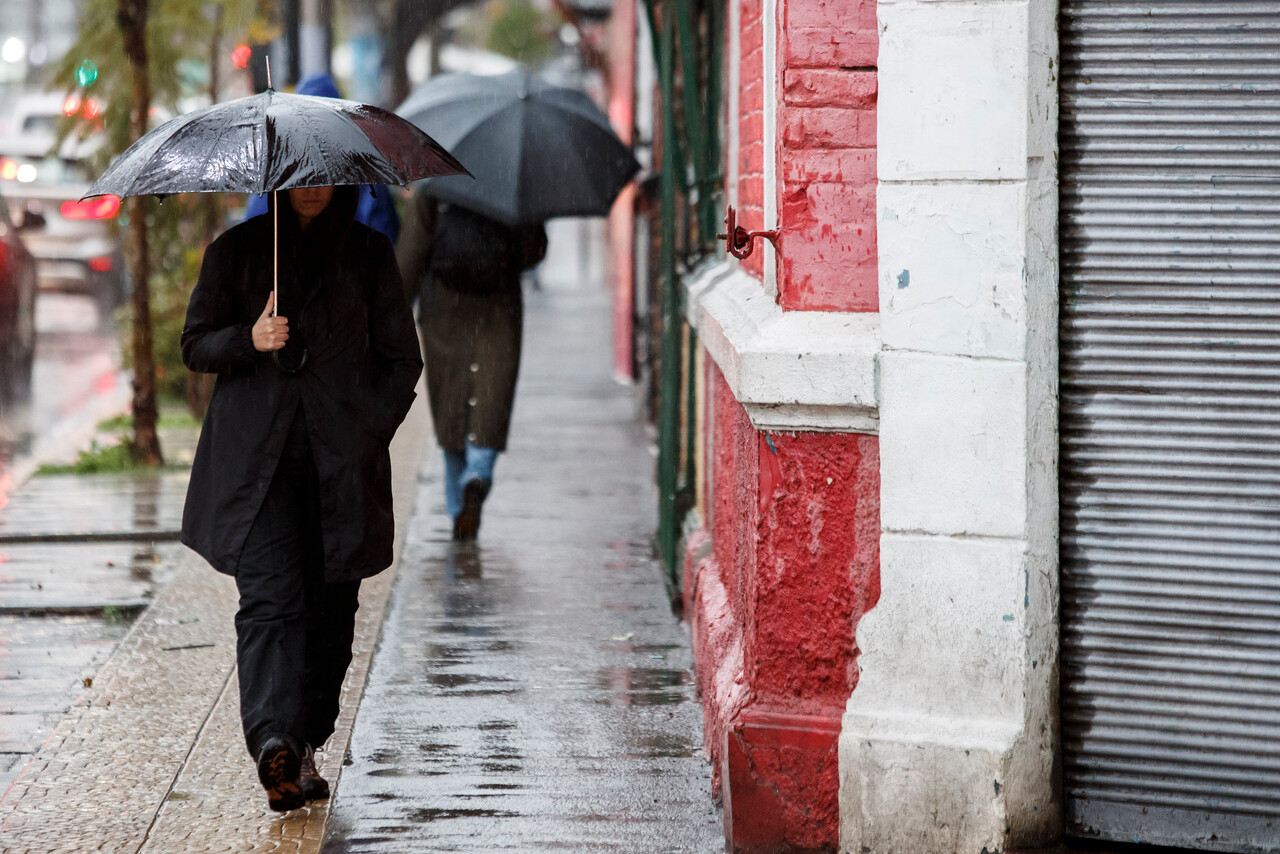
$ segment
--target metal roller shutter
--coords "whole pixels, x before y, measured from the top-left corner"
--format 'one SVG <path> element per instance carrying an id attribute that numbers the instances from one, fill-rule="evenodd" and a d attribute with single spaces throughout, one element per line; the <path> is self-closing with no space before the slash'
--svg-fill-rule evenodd
<path id="1" fill-rule="evenodd" d="M 1280 3 L 1224 0 L 1154 3 L 1063 0 L 1061 7 L 1061 403 L 1062 735 L 1069 834 L 1239 852 L 1280 851 Z"/>

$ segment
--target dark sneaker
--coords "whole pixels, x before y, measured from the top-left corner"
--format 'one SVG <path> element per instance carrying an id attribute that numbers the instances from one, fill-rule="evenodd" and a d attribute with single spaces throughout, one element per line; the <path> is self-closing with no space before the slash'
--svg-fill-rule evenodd
<path id="1" fill-rule="evenodd" d="M 463 485 L 462 507 L 454 521 L 452 539 L 462 541 L 475 539 L 480 526 L 482 505 L 490 490 L 491 482 L 483 478 L 472 478 Z"/>
<path id="2" fill-rule="evenodd" d="M 300 759 L 299 785 L 305 799 L 309 801 L 327 799 L 330 795 L 329 783 L 318 773 L 314 760 L 315 751 L 309 743 L 305 747 Z"/>
<path id="3" fill-rule="evenodd" d="M 283 812 L 300 808 L 305 805 L 305 798 L 299 786 L 300 756 L 287 738 L 278 735 L 268 737 L 260 751 L 257 766 L 260 781 L 267 793 L 269 806 L 272 811 Z"/>

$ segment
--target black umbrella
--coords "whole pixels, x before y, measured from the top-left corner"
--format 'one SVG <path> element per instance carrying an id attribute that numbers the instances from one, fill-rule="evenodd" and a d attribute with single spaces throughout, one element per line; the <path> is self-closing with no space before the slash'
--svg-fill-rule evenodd
<path id="1" fill-rule="evenodd" d="M 91 187 L 85 197 L 112 194 L 123 197 L 149 194 L 162 196 L 186 192 L 237 192 L 258 194 L 295 188 L 355 184 L 383 184 L 404 185 L 425 177 L 468 173 L 466 169 L 441 145 L 412 124 L 381 108 L 339 99 L 268 91 L 193 111 L 163 123 L 130 146 Z"/>
<path id="2" fill-rule="evenodd" d="M 606 116 L 583 92 L 550 84 L 520 69 L 498 76 L 452 74 L 431 78 L 411 94 L 396 111 L 441 142 L 463 160 L 484 171 L 481 179 L 433 178 L 421 185 L 429 195 L 479 212 L 511 225 L 534 223 L 560 216 L 607 214 L 619 191 L 639 169 L 639 164 L 612 129 Z"/>
<path id="3" fill-rule="evenodd" d="M 387 110 L 340 99 L 280 93 L 269 88 L 263 93 L 218 104 L 179 116 L 150 131 L 121 154 L 91 187 L 85 197 L 112 194 L 120 197 L 152 194 L 161 197 L 182 192 L 221 192 L 262 193 L 309 187 L 358 184 L 407 184 L 425 177 L 466 173 L 466 169 L 443 147 L 418 128 Z"/>

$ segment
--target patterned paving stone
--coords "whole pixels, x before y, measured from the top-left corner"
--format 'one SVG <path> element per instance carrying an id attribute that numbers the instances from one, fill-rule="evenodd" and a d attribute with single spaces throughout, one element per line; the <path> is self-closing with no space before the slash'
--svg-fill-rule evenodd
<path id="1" fill-rule="evenodd" d="M 279 816 L 269 812 L 243 744 L 236 705 L 233 618 L 237 600 L 233 579 L 214 572 L 195 554 L 179 549 L 169 579 L 140 618 L 0 800 L 0 850 L 10 854 L 97 851 L 123 852 L 318 851 L 326 817 L 323 807 Z M 391 570 L 363 590 L 358 651 L 347 686 L 347 710 L 322 767 L 336 775 L 393 576 Z M 420 401 L 393 447 L 399 530 L 411 515 L 418 466 L 429 424 Z M 155 519 L 178 518 L 186 479 L 171 479 L 167 473 L 159 478 Z"/>

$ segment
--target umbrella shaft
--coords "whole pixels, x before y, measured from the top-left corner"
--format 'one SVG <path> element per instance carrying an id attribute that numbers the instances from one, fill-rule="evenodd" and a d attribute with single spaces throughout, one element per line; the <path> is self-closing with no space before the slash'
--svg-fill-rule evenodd
<path id="1" fill-rule="evenodd" d="M 278 198 L 277 191 L 273 190 L 272 195 L 273 223 L 273 305 L 272 316 L 278 316 L 278 222 Z"/>

